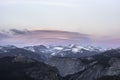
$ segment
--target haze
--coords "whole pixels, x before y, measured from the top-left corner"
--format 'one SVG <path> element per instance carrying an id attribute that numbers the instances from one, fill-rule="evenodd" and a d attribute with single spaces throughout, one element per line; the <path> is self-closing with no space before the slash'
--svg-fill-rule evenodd
<path id="1" fill-rule="evenodd" d="M 93 35 L 91 36 L 93 40 L 98 41 L 102 39 L 103 40 L 111 42 L 114 42 L 118 44 L 120 43 L 120 35 L 119 37 L 120 31 L 120 4 L 119 6 L 120 2 L 119 0 L 0 0 L 0 30 L 2 31 L 12 29 L 16 29 L 21 30 L 25 29 L 30 30 L 56 30 L 63 31 L 76 32 L 89 35 Z"/>

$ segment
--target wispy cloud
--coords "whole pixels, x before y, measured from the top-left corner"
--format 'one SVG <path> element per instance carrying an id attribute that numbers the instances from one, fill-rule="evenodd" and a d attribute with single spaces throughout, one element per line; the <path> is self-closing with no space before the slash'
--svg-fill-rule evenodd
<path id="1" fill-rule="evenodd" d="M 77 33 L 75 32 L 60 31 L 56 30 L 33 30 L 31 31 L 27 30 L 23 30 L 23 31 L 15 29 L 12 29 L 8 32 L 10 33 L 7 33 L 9 35 L 6 35 L 10 38 L 4 38 L 6 33 L 5 32 L 4 34 L 0 35 L 4 37 L 0 37 L 0 39 L 4 39 L 0 42 L 1 45 L 8 45 L 8 44 L 10 45 L 11 44 L 20 46 L 19 45 L 25 46 L 23 45 L 32 45 L 43 44 L 50 45 L 48 44 L 60 45 L 73 43 L 78 44 L 78 43 L 81 44 L 90 43 L 91 39 L 90 41 L 89 35 Z"/>
<path id="2" fill-rule="evenodd" d="M 27 30 L 22 31 L 20 30 L 14 29 L 10 29 L 11 32 L 16 35 L 21 35 L 19 34 L 23 35 L 27 33 L 29 33 L 29 31 Z"/>
<path id="3" fill-rule="evenodd" d="M 115 39 L 107 37 L 101 37 L 101 40 L 100 38 L 98 39 L 96 38 L 95 40 L 94 36 L 89 35 L 85 34 L 82 34 L 75 32 L 62 31 L 56 30 L 23 30 L 11 29 L 7 32 L 1 32 L 0 35 L 0 45 L 15 45 L 19 46 L 34 45 L 44 44 L 45 45 L 61 45 L 74 44 L 89 45 L 103 46 L 106 47 L 104 46 L 111 47 L 118 47 L 120 43 L 120 39 Z"/>

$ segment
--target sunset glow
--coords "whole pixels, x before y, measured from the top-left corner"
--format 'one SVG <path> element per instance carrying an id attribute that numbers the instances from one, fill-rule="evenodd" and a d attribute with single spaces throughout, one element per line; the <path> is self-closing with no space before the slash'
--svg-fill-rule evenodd
<path id="1" fill-rule="evenodd" d="M 10 44 L 21 45 L 26 43 L 26 45 L 28 44 L 32 45 L 37 44 L 65 44 L 73 43 L 80 44 L 84 44 L 88 45 L 90 44 L 95 45 L 99 44 L 101 46 L 108 46 L 112 47 L 116 46 L 118 47 L 120 43 L 120 35 L 119 37 L 120 31 L 120 1 L 118 0 L 0 0 L 0 45 L 5 45 Z"/>

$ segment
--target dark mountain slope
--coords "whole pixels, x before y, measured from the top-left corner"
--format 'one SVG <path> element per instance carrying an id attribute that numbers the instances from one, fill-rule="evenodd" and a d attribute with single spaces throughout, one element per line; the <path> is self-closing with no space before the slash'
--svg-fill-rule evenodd
<path id="1" fill-rule="evenodd" d="M 65 77 L 64 76 L 64 80 L 120 80 L 120 76 L 119 78 L 120 74 L 120 49 L 112 49 L 114 50 L 110 50 L 95 56 L 91 56 L 93 57 L 93 61 L 92 63 L 91 61 L 92 65 L 87 64 L 90 65 L 83 70 L 77 73 L 70 75 L 69 75 Z"/>
<path id="2" fill-rule="evenodd" d="M 31 51 L 26 50 L 21 48 L 16 48 L 10 49 L 6 48 L 1 52 L 0 53 L 0 57 L 10 56 L 14 57 L 15 56 L 20 56 L 18 55 L 22 56 L 34 59 L 40 61 L 44 61 L 45 59 L 46 58 L 42 55 L 35 53 Z"/>
<path id="3" fill-rule="evenodd" d="M 6 57 L 0 58 L 0 80 L 60 80 L 60 77 L 56 68 L 51 67 L 41 62 L 38 62 L 29 58 L 30 59 L 23 57 L 19 56 L 17 57 Z"/>

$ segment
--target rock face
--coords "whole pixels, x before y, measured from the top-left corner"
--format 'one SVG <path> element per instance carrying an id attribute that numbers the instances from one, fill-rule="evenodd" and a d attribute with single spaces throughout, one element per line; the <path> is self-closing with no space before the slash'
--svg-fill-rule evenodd
<path id="1" fill-rule="evenodd" d="M 98 79 L 96 80 L 120 80 L 120 76 L 104 76 Z"/>
<path id="2" fill-rule="evenodd" d="M 94 64 L 90 65 L 88 66 L 90 67 L 86 67 L 83 71 L 81 71 L 72 75 L 67 75 L 69 76 L 64 77 L 64 80 L 120 80 L 120 76 L 119 78 L 120 74 L 120 49 L 116 49 L 118 50 L 111 50 L 106 52 L 99 55 L 93 56 L 94 59 L 93 62 L 90 63 L 96 62 Z"/>
<path id="3" fill-rule="evenodd" d="M 105 74 L 110 75 L 116 75 L 120 74 L 120 58 L 111 58 L 109 62 L 110 66 L 108 69 L 107 73 Z"/>
<path id="4" fill-rule="evenodd" d="M 69 58 L 57 57 L 53 57 L 49 59 L 48 58 L 48 62 L 47 60 L 46 63 L 57 68 L 59 71 L 61 75 L 61 76 L 65 76 L 69 74 L 73 74 L 82 70 L 84 70 L 85 66 L 85 64 L 80 61 L 82 60 L 74 58 Z"/>
<path id="5" fill-rule="evenodd" d="M 0 58 L 0 80 L 61 80 L 61 78 L 58 73 L 57 69 L 49 66 L 41 62 L 38 62 L 34 60 L 27 59 L 24 57 L 20 58 L 22 57 L 18 58 L 20 57 L 15 58 L 17 57 L 3 57 L 5 58 Z"/>
<path id="6" fill-rule="evenodd" d="M 99 72 L 101 70 L 101 66 L 95 64 L 98 64 L 97 63 L 96 59 L 95 61 L 94 58 L 90 57 L 84 58 L 78 58 L 80 59 L 76 58 L 68 58 L 58 57 L 54 57 L 50 59 L 46 62 L 46 63 L 57 68 L 59 71 L 60 75 L 64 77 L 68 75 L 71 75 L 77 73 L 82 72 L 89 69 L 89 68 L 93 68 L 94 70 L 94 68 Z M 84 75 L 88 73 L 87 71 L 86 73 L 82 74 Z M 95 68 L 98 67 L 98 70 Z M 95 75 L 97 75 L 96 72 Z M 97 66 L 93 66 L 95 65 L 96 65 Z M 81 73 L 80 75 L 82 75 Z M 91 74 L 90 75 L 91 77 Z"/>

